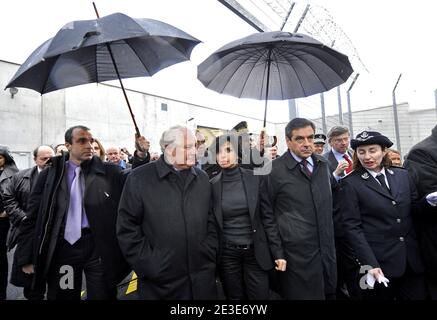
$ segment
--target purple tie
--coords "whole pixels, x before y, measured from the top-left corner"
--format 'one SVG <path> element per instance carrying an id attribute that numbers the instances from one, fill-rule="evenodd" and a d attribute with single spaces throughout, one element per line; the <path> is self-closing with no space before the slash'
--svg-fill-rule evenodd
<path id="1" fill-rule="evenodd" d="M 81 183 L 81 170 L 80 166 L 75 169 L 75 176 L 72 182 L 70 192 L 70 198 L 65 229 L 64 237 L 72 246 L 81 236 L 82 212 L 83 208 L 82 204 L 83 194 Z"/>
<path id="2" fill-rule="evenodd" d="M 308 161 L 305 159 L 304 159 L 299 163 L 301 163 L 303 171 L 310 177 L 311 177 L 312 173 L 310 169 L 308 167 Z"/>

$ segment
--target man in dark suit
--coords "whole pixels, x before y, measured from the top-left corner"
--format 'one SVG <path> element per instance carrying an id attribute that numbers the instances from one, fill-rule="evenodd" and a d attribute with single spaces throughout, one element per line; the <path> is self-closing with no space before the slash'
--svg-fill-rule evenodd
<path id="1" fill-rule="evenodd" d="M 414 181 L 418 191 L 419 198 L 437 190 L 437 124 L 433 129 L 431 135 L 412 147 L 406 158 L 404 165 L 408 170 Z M 427 285 L 432 299 L 437 300 L 437 239 L 435 236 L 437 233 L 437 215 L 422 215 L 415 220 L 419 237 L 419 242 L 423 256 L 425 267 L 425 273 Z"/>
<path id="2" fill-rule="evenodd" d="M 349 129 L 345 126 L 334 126 L 328 133 L 328 142 L 331 148 L 332 149 L 323 155 L 328 161 L 329 163 L 330 170 L 337 182 L 339 179 L 352 171 L 352 154 L 348 151 L 350 139 L 350 134 Z"/>
<path id="3" fill-rule="evenodd" d="M 264 177 L 265 181 L 262 192 L 268 196 L 271 205 L 264 207 L 266 214 L 275 214 L 284 250 L 284 258 L 287 262 L 287 269 L 279 275 L 281 289 L 283 296 L 287 299 L 329 299 L 335 297 L 335 293 L 337 280 L 332 209 L 331 176 L 326 158 L 313 154 L 313 142 L 315 131 L 315 125 L 307 119 L 295 118 L 286 125 L 285 134 L 288 150 L 279 158 L 273 161 L 271 173 Z"/>
<path id="4" fill-rule="evenodd" d="M 117 235 L 121 249 L 128 262 L 138 276 L 138 298 L 151 300 L 160 299 L 215 299 L 217 292 L 215 279 L 217 244 L 216 228 L 213 213 L 209 213 L 211 192 L 208 176 L 205 172 L 195 167 L 196 141 L 194 134 L 187 127 L 175 126 L 165 131 L 159 141 L 163 155 L 157 160 L 132 171 L 126 182 L 120 202 L 117 224 Z"/>
<path id="5" fill-rule="evenodd" d="M 344 239 L 344 234 L 342 224 L 342 220 L 338 209 L 339 203 L 338 196 L 339 198 L 338 189 L 333 190 L 333 211 L 336 249 L 338 273 L 337 298 L 342 299 L 346 298 L 359 299 L 361 294 L 358 284 L 359 280 L 359 276 L 358 272 L 359 266 L 356 261 L 353 251 Z M 333 126 L 328 133 L 328 143 L 332 149 L 322 155 L 328 160 L 330 171 L 335 180 L 338 181 L 343 178 L 352 171 L 352 154 L 349 150 L 350 134 L 348 127 L 344 126 Z"/>
<path id="6" fill-rule="evenodd" d="M 97 156 L 93 156 L 93 136 L 87 127 L 75 126 L 68 129 L 65 134 L 65 144 L 70 152 L 61 156 L 52 158 L 51 166 L 40 174 L 30 196 L 27 219 L 22 222 L 21 233 L 18 243 L 17 263 L 25 273 L 35 273 L 34 279 L 35 283 L 47 283 L 48 288 L 47 299 L 52 300 L 77 300 L 81 299 L 82 273 L 85 272 L 87 295 L 87 299 L 116 299 L 116 285 L 129 273 L 129 268 L 123 257 L 118 244 L 115 231 L 118 205 L 125 178 L 121 168 L 112 164 L 102 162 Z"/>

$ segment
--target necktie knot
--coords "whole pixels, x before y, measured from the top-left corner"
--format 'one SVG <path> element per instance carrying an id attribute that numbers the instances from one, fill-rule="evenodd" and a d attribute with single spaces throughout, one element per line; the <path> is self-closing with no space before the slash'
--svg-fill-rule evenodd
<path id="1" fill-rule="evenodd" d="M 302 167 L 302 168 L 307 175 L 310 176 L 311 176 L 312 173 L 308 166 L 308 161 L 305 159 L 303 159 L 300 163 Z"/>
<path id="2" fill-rule="evenodd" d="M 79 177 L 81 172 L 81 167 L 79 166 L 77 167 L 76 167 L 74 171 L 75 171 L 74 179 L 76 179 L 76 177 Z"/>
<path id="3" fill-rule="evenodd" d="M 382 173 L 380 173 L 376 175 L 376 178 L 379 182 L 381 186 L 381 187 L 390 193 L 390 190 L 385 180 L 385 175 Z"/>
<path id="4" fill-rule="evenodd" d="M 384 174 L 380 173 L 376 175 L 377 180 L 382 184 L 380 185 L 384 185 L 385 183 L 385 178 Z"/>
<path id="5" fill-rule="evenodd" d="M 345 169 L 345 173 L 348 174 L 352 171 L 353 167 L 352 161 L 351 160 L 347 154 L 344 154 L 343 157 L 347 162 L 348 163 L 348 167 Z"/>

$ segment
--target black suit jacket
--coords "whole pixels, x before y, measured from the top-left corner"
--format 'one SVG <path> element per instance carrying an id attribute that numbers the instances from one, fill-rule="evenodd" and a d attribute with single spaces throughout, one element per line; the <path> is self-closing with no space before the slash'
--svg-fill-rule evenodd
<path id="1" fill-rule="evenodd" d="M 332 188 L 333 200 L 333 212 L 334 230 L 336 241 L 336 246 L 337 254 L 340 252 L 348 257 L 354 261 L 355 259 L 353 256 L 353 250 L 343 241 L 344 233 L 342 226 L 342 218 L 339 209 L 339 188 L 337 188 L 338 183 L 332 182 L 333 190 Z M 332 181 L 336 180 L 334 177 L 333 173 L 336 169 L 338 165 L 338 162 L 332 150 L 322 155 L 328 162 L 329 170 L 332 177 Z M 352 161 L 352 155 L 348 150 L 348 154 Z M 344 178 L 345 173 L 339 176 Z"/>
<path id="2" fill-rule="evenodd" d="M 275 217 L 272 213 L 268 213 L 261 209 L 260 203 L 265 204 L 263 194 L 260 198 L 260 181 L 259 176 L 253 174 L 253 171 L 246 169 L 240 167 L 241 175 L 244 188 L 246 195 L 251 221 L 253 233 L 255 255 L 258 263 L 263 270 L 271 270 L 274 266 L 274 260 L 284 257 L 280 238 L 276 222 Z M 217 221 L 219 238 L 221 239 L 223 232 L 223 215 L 221 206 L 222 192 L 222 171 L 210 181 L 212 186 L 212 209 Z"/>
<path id="3" fill-rule="evenodd" d="M 66 210 L 68 206 L 68 188 L 65 181 L 65 172 L 67 155 L 52 158 L 52 165 L 41 172 L 31 193 L 28 204 L 27 219 L 21 223 L 16 255 L 18 267 L 31 263 L 35 264 L 35 277 L 42 279 L 46 277 L 54 256 L 58 240 L 62 235 L 62 227 L 65 222 Z M 114 286 L 124 278 L 130 270 L 120 250 L 116 236 L 116 222 L 118 205 L 124 182 L 125 176 L 120 167 L 109 163 L 104 163 L 95 155 L 91 160 L 80 164 L 85 178 L 85 189 L 84 204 L 87 216 L 95 241 L 96 249 L 102 260 L 106 282 L 110 286 Z"/>
<path id="4" fill-rule="evenodd" d="M 386 170 L 386 174 L 390 187 L 390 192 L 384 190 L 378 182 L 364 169 L 357 170 L 341 180 L 341 186 L 340 208 L 347 240 L 354 250 L 361 265 L 369 265 L 373 268 L 380 267 L 387 277 L 400 277 L 405 273 L 407 261 L 413 270 L 418 273 L 423 272 L 423 266 L 418 246 L 416 233 L 413 227 L 412 218 L 413 214 L 426 214 L 431 207 L 427 204 L 425 199 L 418 200 L 416 188 L 405 169 L 392 167 Z"/>
<path id="5" fill-rule="evenodd" d="M 165 161 L 163 155 L 157 160 L 132 171 L 125 184 L 120 202 L 117 223 L 117 235 L 123 254 L 138 276 L 138 294 L 141 299 L 216 299 L 216 285 L 215 280 L 217 244 L 217 239 L 215 221 L 209 210 L 211 196 L 209 180 L 205 172 L 195 167 L 188 173 L 183 189 L 179 184 L 178 175 Z M 191 284 L 191 294 L 187 294 L 186 287 Z"/>

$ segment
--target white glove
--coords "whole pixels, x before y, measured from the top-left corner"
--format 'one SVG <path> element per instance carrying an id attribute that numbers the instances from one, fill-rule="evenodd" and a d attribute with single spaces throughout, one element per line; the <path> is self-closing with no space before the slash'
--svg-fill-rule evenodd
<path id="1" fill-rule="evenodd" d="M 385 277 L 380 275 L 379 274 L 378 279 L 374 279 L 376 278 L 370 273 L 367 273 L 367 277 L 366 281 L 369 286 L 373 288 L 376 280 L 379 282 L 377 283 L 383 283 L 385 287 L 388 287 L 389 280 Z"/>
<path id="2" fill-rule="evenodd" d="M 432 206 L 437 206 L 437 191 L 434 192 L 429 194 L 426 197 L 427 202 Z"/>

